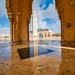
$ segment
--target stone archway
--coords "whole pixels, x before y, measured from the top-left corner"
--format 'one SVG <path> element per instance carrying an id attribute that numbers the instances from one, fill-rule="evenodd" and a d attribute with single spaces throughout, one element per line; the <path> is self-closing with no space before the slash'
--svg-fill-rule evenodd
<path id="1" fill-rule="evenodd" d="M 6 7 L 8 15 L 9 21 L 10 19 L 10 24 L 11 38 L 11 43 L 19 43 L 28 42 L 29 40 L 29 25 L 30 19 L 32 12 L 32 1 L 34 0 L 22 0 L 24 1 L 18 0 L 6 0 Z"/>
<path id="2" fill-rule="evenodd" d="M 32 11 L 32 4 L 33 0 L 22 0 L 24 1 L 18 0 L 6 0 L 6 6 L 8 15 L 10 22 L 11 40 L 12 43 L 18 43 L 25 42 L 29 41 L 28 37 L 29 39 L 29 33 L 28 35 L 29 31 L 28 33 L 29 29 L 28 30 L 29 26 L 28 24 L 29 24 Z M 74 15 L 75 11 L 75 0 L 56 0 L 55 2 L 56 8 L 58 12 L 59 18 L 61 22 L 61 35 L 62 41 L 71 42 L 75 42 L 75 32 L 74 34 L 75 30 L 75 21 L 74 23 L 75 17 Z"/>

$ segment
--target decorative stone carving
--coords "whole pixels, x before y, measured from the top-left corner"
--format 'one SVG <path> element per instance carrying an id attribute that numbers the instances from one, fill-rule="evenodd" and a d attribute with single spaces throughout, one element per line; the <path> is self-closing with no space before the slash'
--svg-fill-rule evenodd
<path id="1" fill-rule="evenodd" d="M 12 16 L 12 12 L 10 12 L 9 14 L 8 12 L 8 17 L 10 21 L 11 23 L 13 19 Z"/>

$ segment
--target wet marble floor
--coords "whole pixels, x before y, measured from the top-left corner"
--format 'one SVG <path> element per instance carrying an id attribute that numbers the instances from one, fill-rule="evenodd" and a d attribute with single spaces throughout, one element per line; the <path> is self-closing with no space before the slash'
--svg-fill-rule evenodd
<path id="1" fill-rule="evenodd" d="M 63 44 L 63 45 L 59 42 L 61 41 L 45 41 L 41 40 L 43 41 L 38 41 L 22 44 L 24 45 L 14 45 L 10 47 L 10 45 L 8 44 L 4 45 L 0 45 L 0 75 L 75 75 L 75 49 L 74 47 L 70 47 L 69 45 L 67 46 Z"/>

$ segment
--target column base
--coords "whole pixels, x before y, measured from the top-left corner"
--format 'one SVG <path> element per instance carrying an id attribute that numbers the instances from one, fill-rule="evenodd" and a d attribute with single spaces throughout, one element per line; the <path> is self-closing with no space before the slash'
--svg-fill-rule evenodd
<path id="1" fill-rule="evenodd" d="M 19 45 L 28 44 L 30 42 L 28 41 L 21 41 L 23 42 L 18 41 L 20 42 L 15 42 L 9 43 L 12 45 L 10 46 Z"/>

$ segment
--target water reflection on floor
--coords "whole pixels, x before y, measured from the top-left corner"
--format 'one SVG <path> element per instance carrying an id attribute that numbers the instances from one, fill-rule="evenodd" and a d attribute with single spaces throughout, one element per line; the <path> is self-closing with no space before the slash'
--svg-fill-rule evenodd
<path id="1" fill-rule="evenodd" d="M 62 56 L 60 55 L 61 53 L 61 48 L 60 50 L 58 49 L 54 49 L 49 47 L 52 45 L 53 45 L 55 44 L 51 42 L 51 43 L 48 41 L 37 41 L 39 42 L 36 41 L 34 42 L 29 42 L 31 43 L 27 45 L 29 46 L 25 48 L 21 48 L 17 49 L 17 51 L 19 55 L 20 59 L 24 59 L 36 56 L 45 55 L 49 55 L 51 54 L 54 55 L 56 54 L 60 56 L 58 57 Z M 57 45 L 60 45 L 60 42 L 58 42 Z M 58 54 L 58 53 L 59 53 L 60 54 Z M 55 54 L 54 54 L 54 53 L 55 53 Z"/>
<path id="2" fill-rule="evenodd" d="M 40 41 L 36 41 L 28 43 L 26 43 L 22 45 L 15 45 L 10 48 L 10 46 L 7 42 L 7 44 L 0 45 L 0 75 L 75 75 L 75 48 L 74 48 L 63 46 L 62 47 L 60 41 L 48 41 L 50 40 L 46 41 L 48 40 L 44 41 L 42 40 Z"/>

